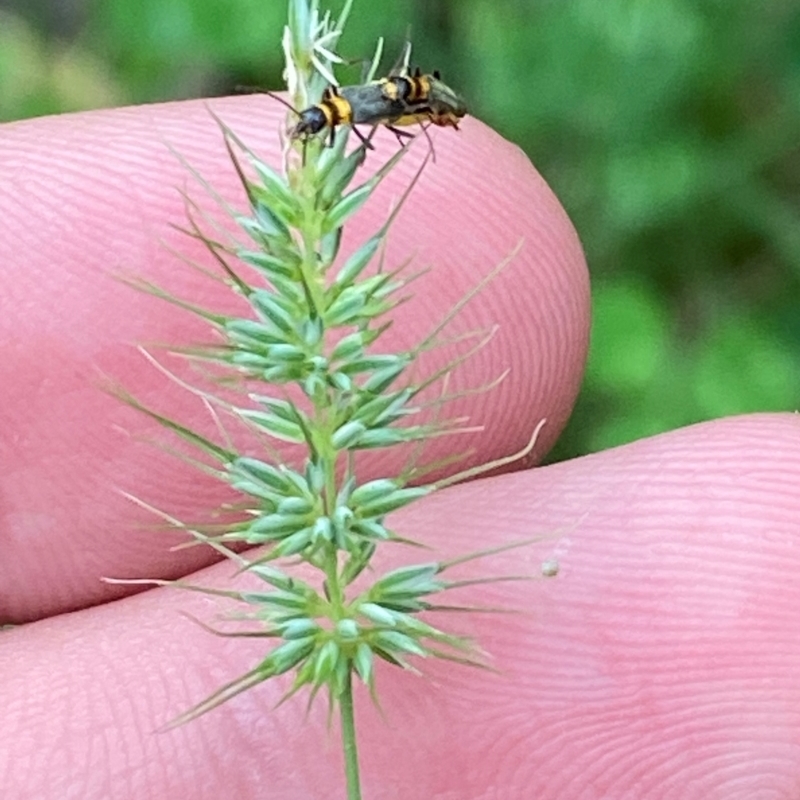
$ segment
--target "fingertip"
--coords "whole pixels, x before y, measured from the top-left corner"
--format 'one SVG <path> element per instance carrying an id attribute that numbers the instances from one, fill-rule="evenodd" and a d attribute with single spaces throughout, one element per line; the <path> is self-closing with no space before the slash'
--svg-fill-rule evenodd
<path id="1" fill-rule="evenodd" d="M 458 130 L 429 128 L 436 160 L 426 165 L 417 187 L 399 216 L 389 241 L 390 263 L 400 263 L 409 258 L 431 269 L 416 285 L 413 300 L 397 312 L 402 344 L 412 345 L 414 338 L 481 287 L 448 328 L 450 334 L 497 327 L 497 335 L 453 377 L 455 387 L 466 389 L 490 382 L 507 369 L 510 375 L 502 385 L 450 408 L 455 416 L 462 412 L 483 431 L 462 441 L 477 453 L 471 463 L 485 462 L 522 449 L 539 422 L 546 420 L 532 461 L 538 461 L 555 442 L 570 414 L 581 383 L 588 347 L 590 324 L 589 272 L 577 233 L 558 199 L 523 151 L 475 118 L 466 118 Z M 427 141 L 420 136 L 414 141 L 415 152 L 401 162 L 361 219 L 375 227 L 400 190 L 413 178 L 428 149 Z M 507 264 L 485 286 L 481 283 L 505 260 Z M 386 133 L 377 142 L 389 141 Z"/>
<path id="2" fill-rule="evenodd" d="M 121 274 L 147 280 L 196 305 L 222 311 L 237 309 L 241 298 L 178 259 L 175 253 L 214 271 L 202 246 L 175 229 L 186 225 L 185 188 L 202 216 L 230 225 L 178 156 L 236 209 L 246 202 L 211 111 L 271 165 L 280 165 L 279 128 L 287 112 L 273 97 L 251 96 L 118 109 L 28 121 L 3 127 L 0 139 L 0 212 L 7 221 L 0 236 L 0 260 L 9 266 L 9 291 L 3 294 L 0 333 L 13 343 L 0 367 L 5 419 L 16 435 L 0 466 L 12 532 L 6 552 L 8 587 L 0 614 L 11 620 L 35 618 L 116 596 L 98 582 L 101 575 L 172 574 L 201 564 L 166 552 L 169 542 L 141 534 L 153 521 L 115 492 L 120 487 L 178 519 L 194 518 L 222 497 L 189 466 L 156 454 L 141 439 L 165 437 L 158 427 L 136 416 L 98 388 L 98 375 L 112 376 L 148 405 L 190 427 L 215 434 L 206 409 L 145 361 L 135 347 L 143 341 L 182 345 L 209 340 L 205 323 L 115 280 Z M 488 341 L 450 375 L 446 417 L 462 419 L 473 430 L 454 439 L 437 439 L 424 455 L 429 460 L 464 452 L 458 468 L 503 457 L 522 448 L 543 417 L 549 420 L 535 451 L 538 458 L 556 438 L 572 407 L 582 372 L 588 333 L 588 279 L 576 233 L 549 188 L 520 151 L 476 120 L 466 119 L 459 130 L 432 130 L 437 162 L 428 164 L 390 231 L 385 263 L 393 268 L 411 259 L 411 271 L 428 271 L 410 286 L 414 298 L 399 307 L 386 340 L 391 347 L 412 349 L 468 297 L 472 296 L 441 335 L 444 340 Z M 344 248 L 379 229 L 424 157 L 427 139 L 419 138 L 352 224 Z M 391 134 L 379 131 L 377 152 L 369 154 L 365 176 L 397 150 Z M 453 354 L 444 347 L 421 365 L 435 371 Z M 522 243 L 524 248 L 484 287 L 480 283 Z M 67 566 L 68 580 L 51 580 Z M 396 460 L 375 467 L 397 470 Z"/>

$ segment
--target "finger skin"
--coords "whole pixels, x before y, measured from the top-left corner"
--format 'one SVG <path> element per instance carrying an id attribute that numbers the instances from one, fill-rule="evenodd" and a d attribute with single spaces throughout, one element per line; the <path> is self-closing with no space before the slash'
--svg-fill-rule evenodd
<path id="1" fill-rule="evenodd" d="M 563 464 L 483 480 L 446 490 L 393 517 L 399 532 L 432 544 L 447 556 L 542 534 L 544 541 L 461 568 L 460 576 L 537 573 L 543 559 L 558 559 L 558 577 L 459 589 L 458 601 L 519 609 L 517 615 L 435 615 L 439 625 L 474 636 L 492 656 L 499 674 L 437 663 L 422 663 L 427 679 L 386 668 L 378 676 L 385 721 L 358 692 L 357 707 L 365 796 L 374 800 L 456 797 L 462 800 L 564 800 L 568 798 L 647 798 L 651 800 L 747 800 L 796 796 L 800 743 L 800 631 L 798 627 L 800 543 L 800 423 L 795 416 L 762 414 L 699 425 Z M 336 737 L 325 733 L 324 711 L 318 707 L 304 723 L 304 697 L 271 710 L 283 687 L 265 684 L 173 732 L 155 735 L 152 730 L 254 664 L 265 651 L 251 640 L 217 640 L 177 614 L 179 608 L 210 621 L 218 606 L 205 598 L 159 589 L 111 604 L 0 634 L 0 707 L 5 709 L 0 736 L 0 784 L 19 799 L 172 797 L 295 800 L 344 796 Z M 197 579 L 225 581 L 231 567 L 217 564 Z"/>
<path id="2" fill-rule="evenodd" d="M 126 590 L 102 585 L 100 577 L 176 576 L 208 564 L 212 554 L 198 550 L 168 553 L 176 537 L 155 531 L 154 517 L 119 494 L 125 491 L 184 521 L 195 521 L 225 498 L 216 482 L 151 445 L 171 441 L 163 430 L 107 393 L 103 386 L 111 379 L 151 407 L 205 433 L 216 435 L 215 424 L 201 402 L 150 365 L 135 347 L 141 343 L 186 344 L 210 340 L 208 325 L 117 280 L 120 275 L 152 281 L 178 296 L 219 311 L 242 310 L 230 290 L 187 266 L 171 250 L 216 269 L 203 248 L 170 226 L 187 224 L 181 188 L 210 213 L 214 205 L 169 148 L 179 152 L 221 195 L 241 208 L 243 198 L 209 107 L 267 160 L 278 163 L 278 129 L 284 110 L 272 99 L 251 97 L 122 109 L 20 122 L 0 129 L 0 257 L 5 287 L 0 296 L 0 419 L 3 431 L 0 456 L 0 621 L 27 621 L 117 597 Z M 385 265 L 392 269 L 411 258 L 410 272 L 429 270 L 412 285 L 413 299 L 398 309 L 386 345 L 408 348 L 430 333 L 443 316 L 521 243 L 520 252 L 443 333 L 450 339 L 499 326 L 492 340 L 452 376 L 446 391 L 461 398 L 447 406 L 444 418 L 465 417 L 475 433 L 438 440 L 424 452 L 427 460 L 475 450 L 451 470 L 518 452 L 541 419 L 548 419 L 533 458 L 537 461 L 561 431 L 576 396 L 585 358 L 590 323 L 586 265 L 575 232 L 558 202 L 522 152 L 473 119 L 459 131 L 434 132 L 436 163 L 428 163 L 390 234 Z M 348 252 L 378 229 L 419 168 L 428 146 L 421 137 L 354 222 L 342 249 Z M 396 151 L 396 141 L 386 132 L 367 161 L 365 175 Z M 370 474 L 397 474 L 398 456 L 371 460 Z M 452 349 L 426 355 L 421 368 L 430 371 L 444 364 Z M 490 391 L 463 396 L 464 391 L 487 385 L 507 371 L 508 379 Z M 197 374 L 168 358 L 169 368 L 197 383 Z"/>

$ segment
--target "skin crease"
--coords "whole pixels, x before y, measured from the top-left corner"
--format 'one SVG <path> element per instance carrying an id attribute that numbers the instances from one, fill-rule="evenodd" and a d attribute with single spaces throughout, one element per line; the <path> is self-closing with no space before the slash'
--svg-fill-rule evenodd
<path id="1" fill-rule="evenodd" d="M 305 697 L 272 709 L 287 683 L 267 683 L 184 727 L 158 735 L 152 731 L 264 657 L 264 642 L 213 638 L 179 613 L 211 621 L 220 603 L 203 596 L 158 588 L 111 603 L 99 575 L 183 574 L 199 565 L 195 551 L 170 567 L 167 537 L 138 528 L 148 517 L 108 489 L 118 485 L 186 519 L 213 506 L 214 494 L 189 468 L 138 441 L 158 431 L 99 390 L 97 376 L 115 375 L 141 398 L 193 425 L 209 425 L 204 410 L 140 358 L 131 343 L 147 340 L 182 342 L 203 337 L 203 326 L 107 278 L 123 267 L 218 308 L 228 296 L 165 253 L 159 239 L 192 256 L 200 254 L 164 225 L 183 218 L 174 190 L 183 175 L 162 140 L 181 141 L 181 152 L 227 196 L 234 186 L 214 129 L 202 104 L 180 104 L 40 120 L 8 126 L 0 132 L 0 261 L 11 274 L 3 298 L 3 439 L 0 445 L 0 606 L 4 619 L 39 620 L 0 634 L 0 783 L 5 797 L 23 800 L 166 797 L 298 800 L 343 796 L 340 756 L 320 703 L 304 718 Z M 755 415 L 706 423 L 544 469 L 530 469 L 449 488 L 392 517 L 393 528 L 434 548 L 439 559 L 540 535 L 542 541 L 459 567 L 453 576 L 524 575 L 533 579 L 461 588 L 451 602 L 503 607 L 516 613 L 435 615 L 442 627 L 476 637 L 497 673 L 434 662 L 420 664 L 428 679 L 386 668 L 377 673 L 384 718 L 360 691 L 357 706 L 365 799 L 554 800 L 593 798 L 788 798 L 800 795 L 800 633 L 797 628 L 800 423 L 794 415 Z M 549 418 L 537 450 L 544 453 L 569 413 L 581 375 L 588 328 L 587 274 L 576 236 L 550 191 L 517 150 L 469 118 L 460 133 L 436 132 L 436 152 L 393 232 L 387 263 L 410 255 L 435 267 L 415 285 L 415 299 L 399 309 L 393 344 L 414 342 L 524 237 L 525 249 L 465 310 L 455 333 L 503 325 L 468 367 L 459 388 L 487 383 L 508 365 L 513 371 L 497 389 L 461 399 L 459 412 L 486 429 L 470 438 L 437 440 L 430 458 L 477 447 L 477 463 L 519 450 L 540 418 Z M 258 148 L 275 128 L 275 115 L 257 98 L 236 99 L 213 104 L 241 136 Z M 422 158 L 413 152 L 354 226 L 361 236 L 374 230 Z M 229 585 L 232 567 L 218 563 L 191 579 L 205 585 Z M 419 553 L 399 550 L 380 556 L 377 570 L 420 560 Z M 549 558 L 560 563 L 557 578 L 536 577 Z M 392 468 L 389 461 L 366 464 L 375 475 Z M 394 152 L 387 137 L 378 153 Z"/>

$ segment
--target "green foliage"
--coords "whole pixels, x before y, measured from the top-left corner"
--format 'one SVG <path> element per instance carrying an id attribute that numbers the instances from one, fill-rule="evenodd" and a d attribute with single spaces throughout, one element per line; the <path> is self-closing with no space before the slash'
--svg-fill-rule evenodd
<path id="1" fill-rule="evenodd" d="M 796 364 L 799 349 L 800 223 L 793 198 L 797 191 L 797 141 L 800 128 L 799 60 L 800 10 L 780 2 L 685 2 L 681 0 L 507 4 L 505 15 L 489 0 L 466 2 L 461 40 L 472 57 L 466 70 L 473 83 L 472 99 L 498 127 L 528 151 L 562 200 L 580 232 L 594 278 L 595 324 L 587 381 L 570 425 L 552 458 L 556 459 L 615 444 L 721 414 L 763 409 L 792 410 L 800 404 Z M 781 352 L 786 357 L 763 359 L 766 351 Z"/>
<path id="2" fill-rule="evenodd" d="M 434 3 L 387 0 L 379 4 L 360 2 L 340 50 L 352 59 L 367 59 L 377 36 L 386 36 L 385 62 L 394 59 L 410 24 L 416 60 L 425 68 L 437 68 L 468 100 L 471 111 L 523 146 L 564 203 L 582 237 L 595 283 L 597 335 L 618 340 L 612 351 L 593 346 L 589 379 L 555 459 L 720 413 L 798 407 L 794 368 L 800 346 L 800 227 L 795 199 L 800 179 L 797 144 L 800 126 L 800 7 L 782 0 L 570 0 L 451 0 Z M 96 0 L 71 36 L 47 37 L 46 26 L 5 14 L 0 25 L 0 113 L 6 119 L 125 101 L 143 101 L 221 93 L 241 84 L 279 86 L 281 63 L 278 41 L 284 3 L 242 0 L 233 7 L 224 0 Z M 648 391 L 631 383 L 631 376 L 644 375 L 647 347 L 663 362 Z M 610 298 L 629 298 L 634 306 L 618 319 L 601 319 Z M 362 66 L 359 62 L 341 72 L 347 80 L 358 81 Z M 727 388 L 715 402 L 706 386 Z"/>
<path id="3" fill-rule="evenodd" d="M 49 39 L 27 21 L 0 8 L 0 122 L 14 119 L 81 110 L 124 103 L 128 97 L 120 84 L 107 78 L 104 63 L 87 50 L 70 46 L 66 43 Z"/>

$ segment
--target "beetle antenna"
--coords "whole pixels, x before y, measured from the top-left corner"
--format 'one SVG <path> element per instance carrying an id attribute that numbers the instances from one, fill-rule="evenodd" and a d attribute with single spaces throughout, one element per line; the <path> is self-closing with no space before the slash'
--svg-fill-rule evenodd
<path id="1" fill-rule="evenodd" d="M 271 91 L 267 90 L 261 90 L 262 92 L 280 103 L 297 116 L 300 117 L 300 113 L 287 101 L 283 98 L 277 94 Z"/>

